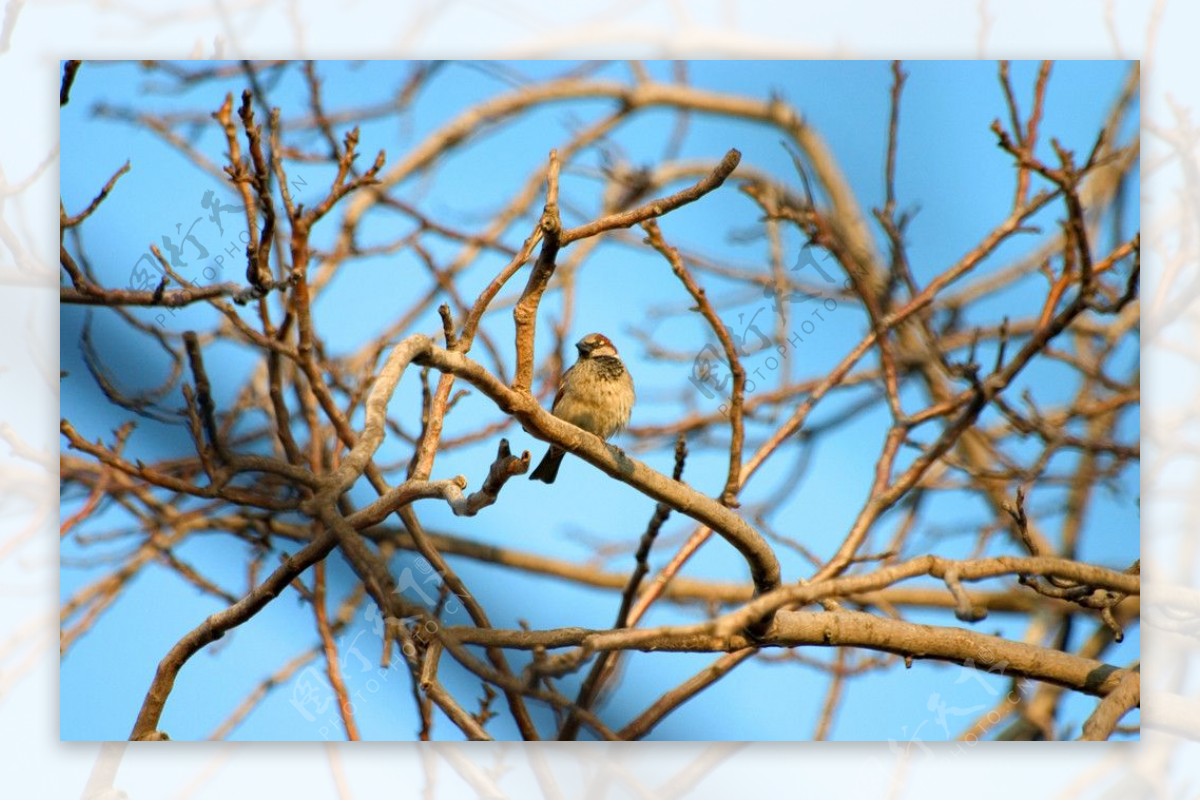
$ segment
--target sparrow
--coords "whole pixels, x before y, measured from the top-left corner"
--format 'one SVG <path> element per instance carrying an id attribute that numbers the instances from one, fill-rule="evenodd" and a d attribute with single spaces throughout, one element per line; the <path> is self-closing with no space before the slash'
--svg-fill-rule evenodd
<path id="1" fill-rule="evenodd" d="M 607 337 L 599 333 L 590 333 L 577 342 L 578 360 L 564 375 L 551 409 L 555 416 L 605 440 L 622 430 L 628 422 L 635 400 L 635 393 L 632 379 L 619 357 L 617 349 Z M 566 451 L 552 444 L 530 477 L 550 484 L 554 482 Z"/>

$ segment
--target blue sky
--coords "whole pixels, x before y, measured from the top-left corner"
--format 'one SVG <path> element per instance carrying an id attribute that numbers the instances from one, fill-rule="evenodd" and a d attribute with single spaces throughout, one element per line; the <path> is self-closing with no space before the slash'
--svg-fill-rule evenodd
<path id="1" fill-rule="evenodd" d="M 134 64 L 85 67 L 62 118 L 62 195 L 68 211 L 78 211 L 127 158 L 133 169 L 83 229 L 84 247 L 102 281 L 121 286 L 147 244 L 193 229 L 208 256 L 191 260 L 184 274 L 197 279 L 236 243 L 243 220 L 231 212 L 218 232 L 200 203 L 205 191 L 238 204 L 225 184 L 194 168 L 150 133 L 90 113 L 98 102 L 150 110 L 214 110 L 226 92 L 240 93 L 240 80 L 169 93 Z M 1005 112 L 993 62 L 909 62 L 896 183 L 900 203 L 920 207 L 909 231 L 910 257 L 918 284 L 943 271 L 1009 212 L 1013 170 L 987 127 Z M 178 637 L 221 606 L 155 565 L 144 571 L 61 665 L 62 738 L 117 739 L 126 736 L 157 662 Z M 885 62 L 692 62 L 689 77 L 698 87 L 764 98 L 776 93 L 795 105 L 827 141 L 864 209 L 880 205 L 891 67 Z M 607 568 L 626 572 L 653 503 L 570 458 L 553 489 L 519 479 L 506 487 L 500 503 L 464 524 L 435 501 L 417 506 L 427 528 L 578 561 L 592 554 L 579 537 L 615 546 Z M 634 426 L 670 421 L 680 414 L 689 366 L 650 362 L 632 332 L 643 330 L 664 346 L 690 353 L 705 344 L 701 324 L 682 319 L 656 320 L 647 310 L 688 301 L 660 257 L 610 239 L 595 249 L 580 273 L 575 335 L 605 330 L 621 348 L 639 387 Z M 431 212 L 464 227 L 487 218 L 574 128 L 597 117 L 604 104 L 585 101 L 550 105 L 515 124 L 491 128 L 427 179 L 419 175 L 399 188 Z M 161 725 L 177 739 L 204 738 L 267 675 L 314 641 L 310 609 L 284 598 L 184 668 Z M 787 464 L 804 456 L 811 464 L 779 512 L 778 528 L 824 557 L 831 555 L 863 501 L 886 419 L 882 409 L 839 429 L 806 454 L 796 447 L 746 488 L 747 505 L 789 483 Z M 992 702 L 1009 687 L 995 676 L 967 677 L 957 667 L 917 661 L 852 685 L 832 736 L 836 739 L 940 739 L 973 716 L 961 711 Z M 808 739 L 828 680 L 803 664 L 750 662 L 713 689 L 705 704 L 686 705 L 654 731 L 658 739 Z M 316 308 L 317 325 L 334 353 L 352 352 L 385 328 L 427 286 L 412 256 L 403 253 L 344 264 Z M 360 162 L 386 148 L 390 163 L 471 104 L 509 90 L 513 73 L 535 80 L 559 74 L 569 65 L 536 61 L 506 66 L 446 65 L 408 113 L 363 125 Z M 497 626 L 608 626 L 616 611 L 617 595 L 453 559 Z M 1049 136 L 1084 154 L 1129 68 L 1125 62 L 1057 63 L 1049 87 L 1041 155 L 1049 157 Z M 731 244 L 714 218 L 753 219 L 749 202 L 730 186 L 662 220 L 669 242 L 751 263 L 763 259 L 761 243 Z M 1135 470 L 1099 493 L 1081 557 L 1121 568 L 1138 554 L 1138 476 Z M 405 672 L 359 672 L 352 656 L 346 663 L 361 730 L 369 739 L 410 739 L 416 730 Z M 795 174 L 775 131 L 696 116 L 679 156 L 710 160 L 737 146 L 746 164 L 780 177 Z M 106 436 L 124 417 L 108 408 L 78 355 L 84 311 L 62 309 L 62 411 L 87 438 Z M 629 660 L 621 690 L 602 711 L 622 721 L 712 660 L 711 655 L 638 655 Z M 329 112 L 391 98 L 407 76 L 408 63 L 322 63 Z M 231 735 L 237 739 L 340 739 L 336 718 L 307 720 L 292 704 L 287 684 Z M 166 361 L 110 316 L 96 314 L 93 335 L 121 380 L 153 386 L 166 377 Z M 974 498 L 946 493 L 937 502 L 938 529 L 920 533 L 926 549 L 948 556 L 967 556 L 988 513 Z M 245 589 L 248 548 L 228 534 L 210 530 L 194 536 L 178 553 L 235 594 Z M 862 315 L 843 307 L 795 349 L 801 374 L 817 374 L 837 362 L 862 334 Z M 613 135 L 613 144 L 637 165 L 661 160 L 674 118 L 653 113 Z M 726 544 L 714 540 L 688 565 L 687 576 L 745 581 L 745 565 Z M 567 223 L 581 222 L 599 207 L 583 169 L 600 163 L 592 151 L 566 170 Z M 130 446 L 146 459 L 189 447 L 183 428 L 141 422 Z M 231 347 L 206 353 L 218 397 L 227 397 L 251 368 L 246 353 Z M 476 487 L 496 445 L 491 440 L 438 458 L 435 477 L 465 473 Z M 1044 285 L 1024 281 L 1004 297 L 978 307 L 981 325 L 1041 302 Z M 726 457 L 719 450 L 693 454 L 685 477 L 708 493 L 719 491 Z M 298 69 L 290 68 L 268 91 L 288 120 L 307 108 Z M 1073 389 L 1053 368 L 1032 368 L 1021 382 L 1049 403 Z M 72 568 L 71 558 L 95 552 L 64 542 L 63 599 L 107 568 Z M 448 421 L 448 437 L 499 415 L 476 394 Z M 320 198 L 331 171 L 310 165 L 292 166 L 299 201 Z M 363 246 L 396 238 L 400 218 L 381 213 L 363 226 Z M 191 144 L 218 164 L 226 147 L 215 123 L 195 129 Z M 486 255 L 466 274 L 460 289 L 473 298 L 503 261 Z M 651 558 L 658 567 L 692 527 L 675 515 Z M 369 619 L 358 618 L 347 631 L 373 664 L 379 652 Z M 171 332 L 212 324 L 212 311 L 196 307 L 164 321 Z M 400 420 L 416 406 L 417 383 L 408 377 L 390 407 Z M 646 625 L 695 620 L 693 612 L 659 604 Z M 1008 244 L 984 265 L 991 269 L 1041 240 L 1033 236 Z M 329 580 L 335 598 L 354 585 L 349 570 L 335 559 Z M 511 316 L 502 311 L 485 325 L 501 344 L 511 342 Z M 1019 98 L 1029 98 L 1036 64 L 1013 65 Z M 1022 623 L 995 613 L 980 629 L 1018 636 Z M 806 575 L 805 563 L 781 550 L 785 581 Z M 1109 658 L 1120 665 L 1137 657 L 1136 631 Z M 541 453 L 545 445 L 510 428 L 513 449 Z M 316 245 L 328 244 L 336 227 L 337 211 L 313 233 Z M 474 680 L 450 672 L 448 687 L 474 698 Z M 835 416 L 853 395 L 815 411 L 813 425 Z M 556 294 L 543 303 L 540 333 L 559 311 Z M 1093 701 L 1072 700 L 1067 718 L 1082 722 Z M 508 232 L 507 242 L 518 246 L 533 222 L 523 219 Z M 642 456 L 659 470 L 670 471 L 669 449 Z M 628 67 L 614 62 L 599 76 L 624 81 Z M 718 403 L 692 392 L 684 402 L 711 411 Z M 951 615 L 928 613 L 913 619 L 954 626 Z M 1050 231 L 1061 212 L 1056 206 L 1037 221 Z M 438 331 L 433 314 L 419 319 L 413 330 Z M 406 451 L 390 442 L 381 459 L 403 459 Z M 649 63 L 651 74 L 668 80 L 670 65 Z M 732 286 L 706 276 L 713 296 Z M 1052 507 L 1059 496 L 1049 493 L 1030 502 Z M 536 525 L 526 517 L 529 507 L 542 510 Z M 1053 540 L 1058 519 L 1043 521 Z M 151 325 L 159 312 L 135 313 Z M 220 278 L 240 280 L 235 268 Z M 628 680 L 646 672 L 654 681 Z"/>

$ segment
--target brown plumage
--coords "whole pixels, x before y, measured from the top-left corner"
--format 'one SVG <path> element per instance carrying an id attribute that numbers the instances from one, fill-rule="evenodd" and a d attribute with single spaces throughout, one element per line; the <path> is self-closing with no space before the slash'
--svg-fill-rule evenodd
<path id="1" fill-rule="evenodd" d="M 635 398 L 633 382 L 618 355 L 617 349 L 607 337 L 598 333 L 591 333 L 575 344 L 579 354 L 577 362 L 565 373 L 551 409 L 554 415 L 606 440 L 624 428 L 630 417 Z M 529 477 L 549 484 L 554 482 L 565 451 L 553 445 Z"/>

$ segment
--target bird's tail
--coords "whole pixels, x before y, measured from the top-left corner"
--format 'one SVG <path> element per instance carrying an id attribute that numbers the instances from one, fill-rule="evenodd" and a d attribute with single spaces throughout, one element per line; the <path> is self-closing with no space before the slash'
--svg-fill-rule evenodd
<path id="1" fill-rule="evenodd" d="M 555 480 L 565 452 L 558 448 L 552 446 L 535 469 L 530 475 L 531 480 L 540 480 L 547 484 L 552 484 Z"/>

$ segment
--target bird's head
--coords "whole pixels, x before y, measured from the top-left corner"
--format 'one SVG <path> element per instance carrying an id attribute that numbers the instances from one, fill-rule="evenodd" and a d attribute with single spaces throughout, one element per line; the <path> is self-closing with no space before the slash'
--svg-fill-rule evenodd
<path id="1" fill-rule="evenodd" d="M 618 352 L 615 346 L 605 335 L 598 333 L 590 333 L 576 343 L 580 359 L 585 359 L 606 356 L 616 357 Z"/>

